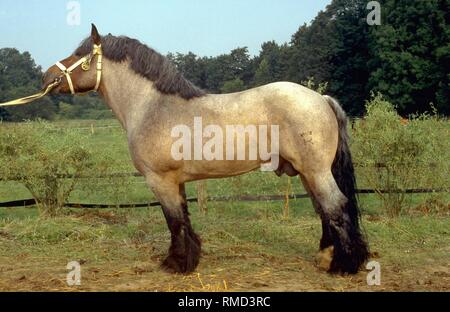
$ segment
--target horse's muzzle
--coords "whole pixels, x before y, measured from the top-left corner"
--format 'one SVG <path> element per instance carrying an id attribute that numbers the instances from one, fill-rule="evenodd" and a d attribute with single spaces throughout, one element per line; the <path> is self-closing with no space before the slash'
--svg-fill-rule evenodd
<path id="1" fill-rule="evenodd" d="M 60 73 L 54 73 L 49 70 L 50 71 L 45 72 L 42 78 L 42 89 L 45 90 L 49 85 L 54 84 L 56 85 L 54 86 L 50 92 L 50 94 L 57 94 L 59 89 L 59 84 L 61 84 L 62 80 Z"/>

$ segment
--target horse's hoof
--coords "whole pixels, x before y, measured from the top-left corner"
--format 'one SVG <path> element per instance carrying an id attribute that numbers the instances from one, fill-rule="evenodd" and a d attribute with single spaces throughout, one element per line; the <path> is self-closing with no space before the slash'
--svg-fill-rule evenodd
<path id="1" fill-rule="evenodd" d="M 201 243 L 199 237 L 193 232 L 183 241 L 184 245 L 183 247 L 184 253 L 176 253 L 173 251 L 177 247 L 172 246 L 168 256 L 163 262 L 161 266 L 166 271 L 172 273 L 181 273 L 186 274 L 194 272 L 199 263 L 201 251 Z"/>
<path id="2" fill-rule="evenodd" d="M 368 258 L 369 254 L 368 248 L 363 239 L 359 236 L 354 239 L 351 245 L 347 246 L 347 248 L 342 248 L 342 246 L 337 247 L 335 246 L 329 271 L 330 273 L 351 274 L 357 274 L 360 268 L 361 268 Z"/>
<path id="3" fill-rule="evenodd" d="M 317 254 L 315 259 L 317 267 L 321 270 L 328 271 L 330 270 L 332 261 L 333 260 L 334 246 L 330 246 L 322 250 Z"/>
<path id="4" fill-rule="evenodd" d="M 169 273 L 187 273 L 185 269 L 181 264 L 179 260 L 176 259 L 172 256 L 168 256 L 161 264 L 161 268 L 165 271 Z"/>

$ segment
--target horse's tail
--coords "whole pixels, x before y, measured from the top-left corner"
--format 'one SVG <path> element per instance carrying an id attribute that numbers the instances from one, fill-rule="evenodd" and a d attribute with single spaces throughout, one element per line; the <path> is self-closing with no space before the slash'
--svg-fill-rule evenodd
<path id="1" fill-rule="evenodd" d="M 360 267 L 367 259 L 369 255 L 368 245 L 360 229 L 360 212 L 358 207 L 358 203 L 356 195 L 356 182 L 354 168 L 351 153 L 349 147 L 349 138 L 347 130 L 347 116 L 337 100 L 328 96 L 324 96 L 336 115 L 339 130 L 338 145 L 334 161 L 332 165 L 332 173 L 337 184 L 342 193 L 347 197 L 347 201 L 343 209 L 344 214 L 347 214 L 350 220 L 350 227 L 348 230 L 349 237 L 352 243 L 350 255 L 352 255 L 351 260 L 344 256 L 341 263 L 338 258 L 334 261 L 337 266 L 335 270 L 339 270 L 351 273 L 356 273 Z"/>

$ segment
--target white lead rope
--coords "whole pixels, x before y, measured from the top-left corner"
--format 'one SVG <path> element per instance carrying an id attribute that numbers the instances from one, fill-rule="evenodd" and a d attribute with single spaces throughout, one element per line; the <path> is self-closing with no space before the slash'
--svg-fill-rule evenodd
<path id="1" fill-rule="evenodd" d="M 20 105 L 24 105 L 41 98 L 48 94 L 52 89 L 61 83 L 61 82 L 60 78 L 57 78 L 54 82 L 49 85 L 48 85 L 46 89 L 38 93 L 37 94 L 22 98 L 7 102 L 3 103 L 0 103 L 0 107 L 4 107 Z"/>

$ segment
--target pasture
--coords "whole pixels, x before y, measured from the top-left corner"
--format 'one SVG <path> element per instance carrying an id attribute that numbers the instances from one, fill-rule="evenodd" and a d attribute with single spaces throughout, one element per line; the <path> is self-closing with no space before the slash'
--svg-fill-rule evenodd
<path id="1" fill-rule="evenodd" d="M 193 225 L 203 241 L 202 259 L 196 272 L 189 275 L 169 275 L 158 267 L 166 254 L 170 237 L 160 207 L 121 209 L 85 209 L 65 208 L 56 217 L 42 218 L 35 207 L 19 208 L 0 208 L 0 290 L 7 291 L 20 290 L 111 291 L 190 291 L 323 291 L 367 291 L 450 290 L 450 232 L 449 211 L 450 195 L 446 192 L 433 194 L 408 194 L 400 213 L 394 218 L 385 212 L 386 198 L 382 200 L 378 194 L 361 194 L 360 201 L 363 212 L 363 224 L 371 249 L 371 258 L 381 264 L 381 286 L 368 286 L 366 280 L 367 270 L 352 276 L 329 275 L 319 270 L 314 261 L 321 233 L 320 219 L 315 214 L 309 199 L 297 199 L 288 201 L 228 202 L 207 202 L 207 212 L 199 210 L 196 203 L 189 204 Z M 95 154 L 105 155 L 114 160 L 114 172 L 134 172 L 127 148 L 126 135 L 115 120 L 99 121 L 74 121 L 54 122 L 53 127 L 60 128 L 62 136 L 66 128 L 77 128 L 87 148 Z M 127 177 L 120 179 L 90 179 L 89 191 L 84 187 L 77 187 L 70 195 L 69 202 L 106 204 L 143 203 L 155 200 L 141 177 Z M 280 195 L 305 193 L 297 178 L 277 177 L 274 173 L 255 172 L 243 176 L 220 180 L 207 180 L 207 195 Z M 0 181 L 0 202 L 32 197 L 29 192 L 21 183 Z M 67 264 L 71 261 L 78 261 L 82 265 L 81 286 L 70 287 L 66 284 Z M 371 175 L 364 174 L 368 167 L 357 167 L 358 188 L 372 188 Z M 196 182 L 188 184 L 187 193 L 190 198 L 197 196 Z M 436 135 L 448 141 L 449 124 Z M 429 185 L 411 185 L 417 188 Z M 0 124 L 3 129 L 10 125 Z M 447 174 L 446 185 L 450 185 Z"/>

